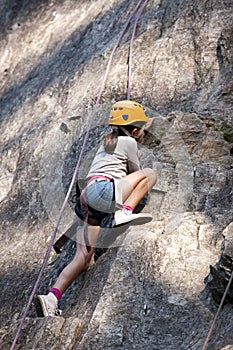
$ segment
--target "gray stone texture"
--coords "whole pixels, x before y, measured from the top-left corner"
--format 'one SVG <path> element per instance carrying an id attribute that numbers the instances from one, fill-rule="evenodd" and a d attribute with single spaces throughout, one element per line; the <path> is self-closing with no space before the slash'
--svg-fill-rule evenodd
<path id="1" fill-rule="evenodd" d="M 45 349 L 86 350 L 97 349 L 201 350 L 232 270 L 233 248 L 232 220 L 233 216 L 233 107 L 233 0 L 150 0 L 138 24 L 133 49 L 131 97 L 146 106 L 148 115 L 155 118 L 142 148 L 142 164 L 157 169 L 158 182 L 151 192 L 149 204 L 142 210 L 151 212 L 155 219 L 147 225 L 131 227 L 125 232 L 116 233 L 116 239 L 105 253 L 67 290 L 61 303 L 64 317 L 43 319 L 37 318 L 32 304 L 16 347 L 19 350 Z M 9 349 L 32 290 L 49 243 L 78 158 L 111 51 L 136 2 L 109 0 L 29 0 L 1 0 L 0 5 L 0 129 L 0 170 L 1 262 L 0 284 L 1 292 L 0 349 Z M 126 98 L 128 49 L 132 31 L 132 23 L 115 54 L 97 114 L 93 122 L 79 173 L 81 178 L 85 177 L 96 149 L 106 129 L 109 110 L 113 102 Z M 208 350 L 233 350 L 233 332 L 232 309 L 233 291 L 231 287 L 208 346 Z M 48 265 L 41 280 L 38 292 L 47 292 L 61 270 L 73 256 L 75 243 L 70 241 L 59 256 L 51 252 Z M 70 198 L 59 227 L 58 236 L 67 230 L 76 219 Z M 106 248 L 102 242 L 100 248 Z"/>

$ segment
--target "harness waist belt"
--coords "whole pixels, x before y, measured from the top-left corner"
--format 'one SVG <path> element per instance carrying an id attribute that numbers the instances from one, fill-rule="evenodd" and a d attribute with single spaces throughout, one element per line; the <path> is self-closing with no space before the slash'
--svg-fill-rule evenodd
<path id="1" fill-rule="evenodd" d="M 105 176 L 100 175 L 96 175 L 94 176 L 93 176 L 89 179 L 87 184 L 89 185 L 94 182 L 99 181 L 106 181 L 111 182 L 112 180 L 112 178 Z"/>

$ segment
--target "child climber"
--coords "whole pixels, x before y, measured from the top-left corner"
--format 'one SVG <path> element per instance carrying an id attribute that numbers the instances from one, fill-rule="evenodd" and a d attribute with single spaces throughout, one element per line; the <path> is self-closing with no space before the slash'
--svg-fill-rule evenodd
<path id="1" fill-rule="evenodd" d="M 54 316 L 59 315 L 58 302 L 66 290 L 79 275 L 88 268 L 92 257 L 100 228 L 101 222 L 110 213 L 114 213 L 114 218 L 112 224 L 112 228 L 126 224 L 144 224 L 152 220 L 152 216 L 147 213 L 134 214 L 134 209 L 141 200 L 151 189 L 155 184 L 157 179 L 155 171 L 149 168 L 140 169 L 137 144 L 142 142 L 144 135 L 144 131 L 150 124 L 150 120 L 146 115 L 143 107 L 138 103 L 133 101 L 125 100 L 117 102 L 113 105 L 110 113 L 109 124 L 112 128 L 111 132 L 105 136 L 102 144 L 96 154 L 87 177 L 87 185 L 81 194 L 79 207 L 76 213 L 88 223 L 77 231 L 76 253 L 72 261 L 63 269 L 54 285 L 49 291 L 48 295 L 38 295 L 35 300 L 36 311 L 39 317 Z"/>

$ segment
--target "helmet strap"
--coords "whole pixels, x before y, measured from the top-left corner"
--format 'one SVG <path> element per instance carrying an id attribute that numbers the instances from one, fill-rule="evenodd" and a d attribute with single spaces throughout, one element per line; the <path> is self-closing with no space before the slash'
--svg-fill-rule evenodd
<path id="1" fill-rule="evenodd" d="M 134 135 L 135 139 L 139 139 L 142 135 L 144 131 L 144 125 L 142 128 L 141 127 L 139 132 L 135 137 Z"/>
<path id="2" fill-rule="evenodd" d="M 118 127 L 125 133 L 125 135 L 132 137 L 132 135 L 122 126 Z"/>
<path id="3" fill-rule="evenodd" d="M 132 135 L 127 131 L 129 130 L 127 130 L 122 126 L 120 126 L 120 129 L 128 136 L 132 137 L 137 140 L 138 139 L 139 139 L 144 131 L 144 126 L 142 127 L 137 135 Z"/>

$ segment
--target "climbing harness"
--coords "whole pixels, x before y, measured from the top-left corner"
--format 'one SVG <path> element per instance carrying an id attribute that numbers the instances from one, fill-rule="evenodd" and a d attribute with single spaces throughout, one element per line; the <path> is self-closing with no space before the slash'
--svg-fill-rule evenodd
<path id="1" fill-rule="evenodd" d="M 60 210 L 55 228 L 52 236 L 39 273 L 30 296 L 18 328 L 12 344 L 10 350 L 14 350 L 21 331 L 30 307 L 31 305 L 37 289 L 43 273 L 45 269 L 48 262 L 49 256 L 51 252 L 61 220 L 63 213 L 76 179 L 80 165 L 88 139 L 89 135 L 97 110 L 103 92 L 105 87 L 107 78 L 110 68 L 114 54 L 122 39 L 131 21 L 143 2 L 143 0 L 139 0 L 136 5 L 133 9 L 120 34 L 118 39 L 110 55 L 105 73 L 102 83 L 99 89 L 99 91 L 89 122 L 86 133 L 80 153 L 70 184 L 70 185 Z M 130 82 L 128 79 L 128 95 L 130 90 Z M 143 9 L 148 1 L 149 0 L 144 0 L 144 4 Z M 137 21 L 139 18 L 138 14 Z M 142 11 L 139 12 L 142 13 Z"/>

